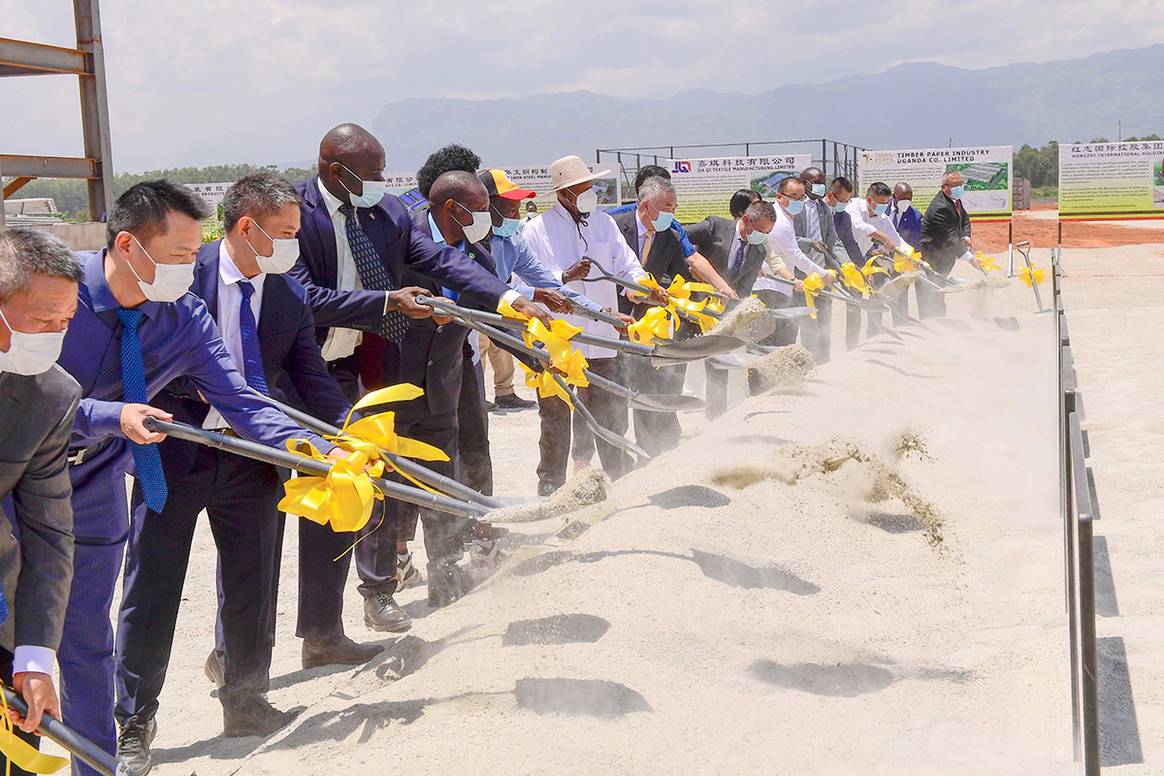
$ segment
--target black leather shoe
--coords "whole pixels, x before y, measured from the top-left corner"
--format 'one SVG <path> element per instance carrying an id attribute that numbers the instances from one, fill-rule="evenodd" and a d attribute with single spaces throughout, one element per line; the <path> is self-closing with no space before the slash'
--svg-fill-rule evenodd
<path id="1" fill-rule="evenodd" d="M 468 591 L 471 585 L 464 572 L 456 562 L 428 563 L 428 579 L 427 594 L 428 604 L 434 608 L 440 608 L 449 605 L 465 595 Z"/>
<path id="2" fill-rule="evenodd" d="M 134 715 L 122 727 L 118 738 L 117 769 L 119 776 L 145 776 L 152 768 L 151 744 L 156 735 L 156 722 L 153 718 L 146 720 Z"/>
<path id="3" fill-rule="evenodd" d="M 494 403 L 497 408 L 504 409 L 512 409 L 519 410 L 531 408 L 535 406 L 535 402 L 523 399 L 515 394 L 508 394 L 497 396 Z"/>
<path id="4" fill-rule="evenodd" d="M 395 601 L 391 595 L 384 593 L 378 593 L 364 601 L 365 624 L 369 629 L 380 632 L 400 633 L 409 630 L 412 624 L 411 618 Z"/>
<path id="5" fill-rule="evenodd" d="M 220 691 L 225 683 L 223 666 L 216 649 L 212 648 L 204 665 L 204 675 L 217 687 Z"/>
<path id="6" fill-rule="evenodd" d="M 360 665 L 373 659 L 384 649 L 380 646 L 368 644 L 359 644 L 344 635 L 332 639 L 322 640 L 312 640 L 304 639 L 301 652 L 303 669 L 308 669 L 330 665 Z"/>
<path id="7" fill-rule="evenodd" d="M 223 709 L 223 738 L 257 736 L 268 737 L 288 724 L 299 714 L 298 710 L 282 712 L 274 708 L 262 694 L 229 695 L 221 698 Z"/>

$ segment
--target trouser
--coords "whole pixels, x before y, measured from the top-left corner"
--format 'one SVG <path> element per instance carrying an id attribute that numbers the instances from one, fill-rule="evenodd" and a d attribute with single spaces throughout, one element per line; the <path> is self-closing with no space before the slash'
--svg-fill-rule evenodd
<path id="1" fill-rule="evenodd" d="M 515 360 L 512 354 L 498 347 L 483 334 L 480 338 L 480 354 L 483 362 L 487 358 L 493 371 L 495 397 L 514 393 Z"/>
<path id="2" fill-rule="evenodd" d="M 539 398 L 540 433 L 539 442 L 540 455 L 537 470 L 539 482 L 559 486 L 565 483 L 568 458 L 572 453 L 575 460 L 590 461 L 596 447 L 604 470 L 612 480 L 622 477 L 633 467 L 633 460 L 626 451 L 595 437 L 578 415 L 572 413 L 567 405 L 558 397 Z M 575 392 L 600 425 L 617 434 L 624 435 L 628 427 L 628 409 L 626 400 L 614 394 L 591 387 L 578 387 Z M 621 358 L 593 358 L 589 363 L 589 369 L 600 376 L 625 384 Z"/>
<path id="3" fill-rule="evenodd" d="M 277 505 L 281 495 L 281 478 L 276 467 L 205 447 L 198 447 L 189 474 L 169 483 L 170 491 L 164 510 L 157 514 L 144 505 L 139 486 L 134 488 L 133 515 L 125 563 L 124 584 L 117 635 L 116 668 L 117 703 L 115 715 L 121 725 L 131 717 L 152 718 L 156 713 L 173 645 L 174 635 L 198 514 L 206 508 L 218 555 L 218 575 L 220 580 L 224 683 L 219 699 L 267 692 L 273 642 L 272 628 L 279 568 L 278 533 L 281 526 Z"/>
<path id="4" fill-rule="evenodd" d="M 457 412 L 459 431 L 458 437 L 459 463 L 458 479 L 475 490 L 486 495 L 493 495 L 493 473 L 488 432 L 488 414 L 485 408 L 483 373 L 480 363 L 474 363 L 471 358 L 464 358 L 461 389 Z M 487 340 L 482 336 L 482 342 Z"/>
<path id="5" fill-rule="evenodd" d="M 773 333 L 759 342 L 760 345 L 775 347 L 790 345 L 796 341 L 798 323 L 795 319 L 778 319 Z M 755 292 L 766 307 L 773 309 L 781 309 L 793 306 L 793 298 L 778 291 L 769 289 L 760 289 Z M 803 296 L 798 297 L 797 304 L 804 304 Z"/>
<path id="6" fill-rule="evenodd" d="M 676 412 L 652 412 L 635 408 L 633 412 L 633 422 L 635 433 L 635 442 L 653 458 L 678 446 L 682 430 Z M 639 392 L 647 394 L 682 394 L 686 373 L 686 365 L 655 368 L 647 356 L 624 356 L 629 385 Z"/>
<path id="7" fill-rule="evenodd" d="M 946 316 L 946 303 L 945 296 L 932 286 L 918 280 L 914 285 L 917 297 L 918 317 L 923 319 Z"/>
<path id="8" fill-rule="evenodd" d="M 831 341 L 831 322 L 832 300 L 827 298 L 818 296 L 815 300 L 816 312 L 816 318 L 804 317 L 799 319 L 799 326 L 801 343 L 813 356 L 817 364 L 827 363 L 830 359 Z M 796 304 L 805 304 L 803 293 L 797 292 L 796 297 Z"/>
<path id="9" fill-rule="evenodd" d="M 13 655 L 0 646 L 0 681 L 10 686 L 12 682 Z M 6 765 L 10 767 L 12 776 L 31 776 L 29 772 L 14 765 L 10 765 L 4 755 L 0 752 L 0 774 L 9 773 L 5 769 Z M 16 736 L 35 748 L 39 748 L 40 737 L 34 734 L 24 732 L 14 726 L 13 730 Z"/>

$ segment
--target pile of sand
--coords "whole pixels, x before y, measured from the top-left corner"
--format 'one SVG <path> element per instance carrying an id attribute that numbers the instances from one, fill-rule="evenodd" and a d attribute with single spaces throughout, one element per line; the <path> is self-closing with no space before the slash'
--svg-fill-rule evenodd
<path id="1" fill-rule="evenodd" d="M 489 521 L 495 523 L 509 523 L 532 522 L 566 515 L 606 500 L 611 483 L 608 477 L 598 468 L 589 467 L 578 470 L 571 479 L 545 500 L 541 501 L 507 507 L 491 512 L 488 517 Z"/>
<path id="2" fill-rule="evenodd" d="M 799 343 L 778 348 L 748 366 L 749 378 L 754 381 L 755 390 L 762 392 L 784 387 L 789 388 L 799 387 L 812 373 L 815 367 L 815 362 L 810 352 Z"/>
<path id="3" fill-rule="evenodd" d="M 736 337 L 746 342 L 755 343 L 770 335 L 775 329 L 776 321 L 769 313 L 768 308 L 754 295 L 741 301 L 724 315 L 714 329 L 713 333 Z"/>

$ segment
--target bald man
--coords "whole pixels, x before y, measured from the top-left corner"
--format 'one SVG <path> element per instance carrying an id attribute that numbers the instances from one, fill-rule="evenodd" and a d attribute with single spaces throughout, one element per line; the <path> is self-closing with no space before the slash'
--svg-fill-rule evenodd
<path id="1" fill-rule="evenodd" d="M 360 363 L 355 351 L 365 333 L 398 344 L 407 332 L 409 321 L 429 319 L 432 311 L 414 300 L 429 290 L 403 281 L 406 268 L 449 288 L 476 293 L 493 310 L 503 299 L 522 312 L 549 322 L 549 312 L 508 288 L 495 275 L 452 246 L 439 246 L 412 222 L 402 201 L 386 192 L 384 147 L 366 129 L 354 124 L 342 124 L 329 131 L 320 142 L 317 176 L 296 187 L 302 198 L 299 260 L 289 274 L 304 286 L 317 326 L 316 334 L 329 370 L 353 402 L 361 392 L 361 369 L 379 383 L 396 382 L 397 363 Z M 333 644 L 334 649 L 316 651 L 312 664 L 364 662 L 368 651 L 344 636 L 341 616 L 343 587 L 350 563 L 352 534 L 338 534 L 309 521 L 300 521 L 300 543 L 309 547 L 311 572 L 301 569 L 299 636 L 318 644 Z M 403 627 L 405 616 L 389 595 L 371 591 L 365 595 L 365 623 L 374 630 L 393 632 Z M 366 568 L 358 557 L 361 580 L 377 579 L 374 569 Z M 316 584 L 302 585 L 306 576 Z M 306 603 L 317 597 L 316 606 Z"/>
<path id="2" fill-rule="evenodd" d="M 958 170 L 944 173 L 940 189 L 929 205 L 922 220 L 920 246 L 923 256 L 933 269 L 944 276 L 948 276 L 958 258 L 974 261 L 971 249 L 971 224 L 969 216 L 961 201 L 964 195 L 964 178 Z M 917 287 L 919 318 L 944 316 L 946 311 L 944 296 L 924 284 L 918 283 Z"/>

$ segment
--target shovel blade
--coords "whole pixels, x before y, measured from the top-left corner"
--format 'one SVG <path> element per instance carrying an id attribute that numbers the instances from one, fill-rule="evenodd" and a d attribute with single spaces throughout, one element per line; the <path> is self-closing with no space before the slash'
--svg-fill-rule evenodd
<path id="1" fill-rule="evenodd" d="M 635 395 L 630 401 L 630 406 L 639 410 L 659 412 L 676 412 L 700 410 L 705 408 L 705 402 L 700 397 L 688 394 L 640 394 Z"/>
<path id="2" fill-rule="evenodd" d="M 657 344 L 653 356 L 663 358 L 691 361 L 725 353 L 743 347 L 747 344 L 744 340 L 731 336 L 711 333 L 685 340 L 674 342 L 666 342 Z"/>

